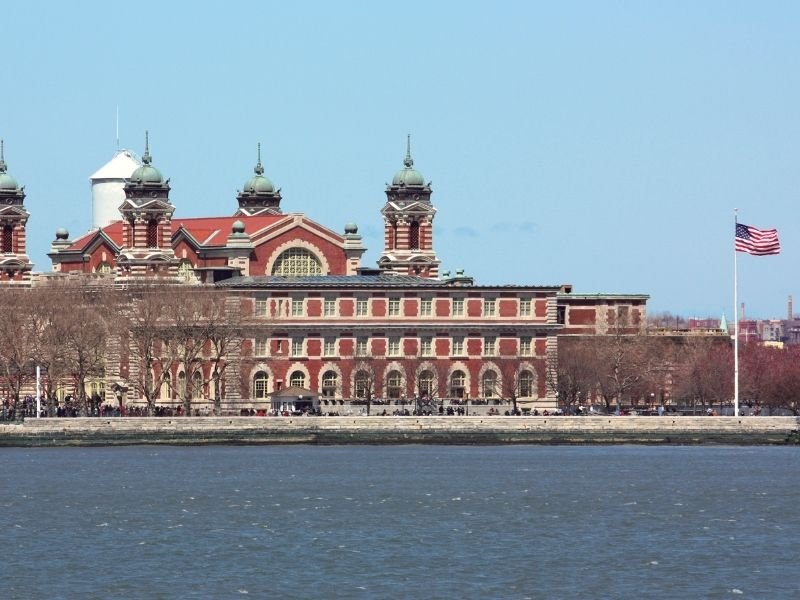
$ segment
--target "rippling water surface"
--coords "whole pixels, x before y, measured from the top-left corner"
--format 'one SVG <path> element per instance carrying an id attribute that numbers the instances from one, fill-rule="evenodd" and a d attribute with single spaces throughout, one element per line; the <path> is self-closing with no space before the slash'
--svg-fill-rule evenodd
<path id="1" fill-rule="evenodd" d="M 800 449 L 783 447 L 551 447 L 531 446 L 479 447 L 391 446 L 151 447 L 0 450 L 0 595 L 4 598 L 671 598 L 800 598 Z"/>

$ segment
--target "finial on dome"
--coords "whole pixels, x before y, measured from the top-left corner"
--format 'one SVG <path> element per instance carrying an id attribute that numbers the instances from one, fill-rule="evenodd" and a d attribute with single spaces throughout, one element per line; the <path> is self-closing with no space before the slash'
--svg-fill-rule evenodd
<path id="1" fill-rule="evenodd" d="M 146 138 L 145 145 L 145 151 L 142 157 L 142 162 L 146 165 L 151 164 L 152 160 L 149 151 L 149 132 L 147 129 L 145 133 Z"/>
<path id="2" fill-rule="evenodd" d="M 406 156 L 404 161 L 404 165 L 408 168 L 411 168 L 413 165 L 413 159 L 411 158 L 410 143 L 410 134 L 408 134 L 407 137 L 407 149 Z"/>
<path id="3" fill-rule="evenodd" d="M 257 164 L 254 169 L 255 175 L 263 175 L 264 171 L 261 161 L 261 144 L 260 141 L 257 145 L 258 151 L 258 157 Z"/>
<path id="4" fill-rule="evenodd" d="M 0 173 L 5 173 L 6 171 L 6 164 L 4 160 L 4 140 L 0 139 Z"/>

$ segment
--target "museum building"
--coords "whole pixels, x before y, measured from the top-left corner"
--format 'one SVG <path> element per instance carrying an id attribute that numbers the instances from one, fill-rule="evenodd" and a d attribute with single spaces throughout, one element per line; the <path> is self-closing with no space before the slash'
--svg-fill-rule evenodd
<path id="1" fill-rule="evenodd" d="M 169 182 L 154 165 L 147 140 L 141 159 L 123 150 L 91 178 L 93 190 L 93 229 L 72 240 L 66 230 L 58 230 L 49 254 L 54 270 L 44 278 L 33 276 L 25 248 L 25 192 L 7 172 L 0 145 L 0 281 L 23 286 L 71 276 L 113 280 L 118 285 L 149 278 L 189 285 L 214 286 L 236 298 L 246 321 L 247 336 L 226 372 L 222 398 L 227 409 L 265 406 L 272 394 L 287 388 L 309 390 L 320 398 L 322 412 L 366 395 L 391 405 L 427 400 L 484 402 L 513 396 L 522 407 L 555 408 L 554 376 L 560 335 L 602 335 L 623 322 L 627 333 L 637 333 L 645 327 L 646 294 L 573 294 L 571 285 L 477 285 L 467 274 L 441 271 L 434 243 L 432 188 L 414 166 L 409 142 L 403 164 L 386 187 L 383 206 L 384 246 L 375 268 L 361 265 L 365 248 L 356 226 L 348 223 L 340 234 L 300 213 L 282 213 L 281 192 L 264 173 L 259 150 L 254 172 L 237 194 L 231 217 L 175 218 Z M 137 376 L 134 365 L 109 365 L 100 389 L 113 401 L 111 387 L 127 389 L 126 404 L 142 402 L 123 379 Z M 214 392 L 208 383 L 210 363 L 196 385 L 196 407 L 212 401 Z M 162 403 L 180 403 L 174 385 L 161 386 Z M 187 375 L 178 363 L 168 377 L 177 382 Z"/>

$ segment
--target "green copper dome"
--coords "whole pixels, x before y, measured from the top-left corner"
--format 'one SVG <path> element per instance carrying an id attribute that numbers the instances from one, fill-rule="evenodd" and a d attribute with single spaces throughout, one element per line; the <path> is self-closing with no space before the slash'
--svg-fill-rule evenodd
<path id="1" fill-rule="evenodd" d="M 18 186 L 17 181 L 11 176 L 4 172 L 0 172 L 0 189 L 5 190 L 17 190 Z"/>
<path id="2" fill-rule="evenodd" d="M 404 161 L 404 168 L 397 172 L 393 178 L 392 185 L 397 186 L 424 186 L 424 179 L 421 173 L 413 168 L 413 159 L 411 158 L 410 147 L 410 134 L 407 141 L 407 152 Z"/>
<path id="3" fill-rule="evenodd" d="M 12 176 L 7 173 L 7 168 L 4 159 L 3 141 L 0 139 L 0 190 L 18 190 L 19 188 L 17 181 Z"/>
<path id="4" fill-rule="evenodd" d="M 159 184 L 163 182 L 163 177 L 160 171 L 151 165 L 152 159 L 149 150 L 149 132 L 146 132 L 146 141 L 145 152 L 142 158 L 142 166 L 138 167 L 131 175 L 129 179 L 134 183 L 154 183 Z"/>
<path id="5" fill-rule="evenodd" d="M 253 172 L 256 174 L 245 182 L 243 191 L 246 193 L 275 193 L 275 188 L 271 180 L 264 175 L 264 170 L 261 162 L 261 158 L 260 154 L 261 150 L 259 142 L 258 147 L 258 160 Z"/>

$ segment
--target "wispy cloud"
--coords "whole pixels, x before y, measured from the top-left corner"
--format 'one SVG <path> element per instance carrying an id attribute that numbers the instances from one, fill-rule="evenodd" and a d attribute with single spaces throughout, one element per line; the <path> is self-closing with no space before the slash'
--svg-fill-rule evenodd
<path id="1" fill-rule="evenodd" d="M 453 231 L 456 236 L 463 237 L 478 237 L 478 231 L 471 227 L 462 226 L 456 227 Z"/>
<path id="2" fill-rule="evenodd" d="M 537 227 L 536 223 L 532 221 L 523 221 L 521 222 L 504 222 L 496 223 L 490 226 L 490 231 L 494 233 L 529 233 L 535 231 Z"/>

